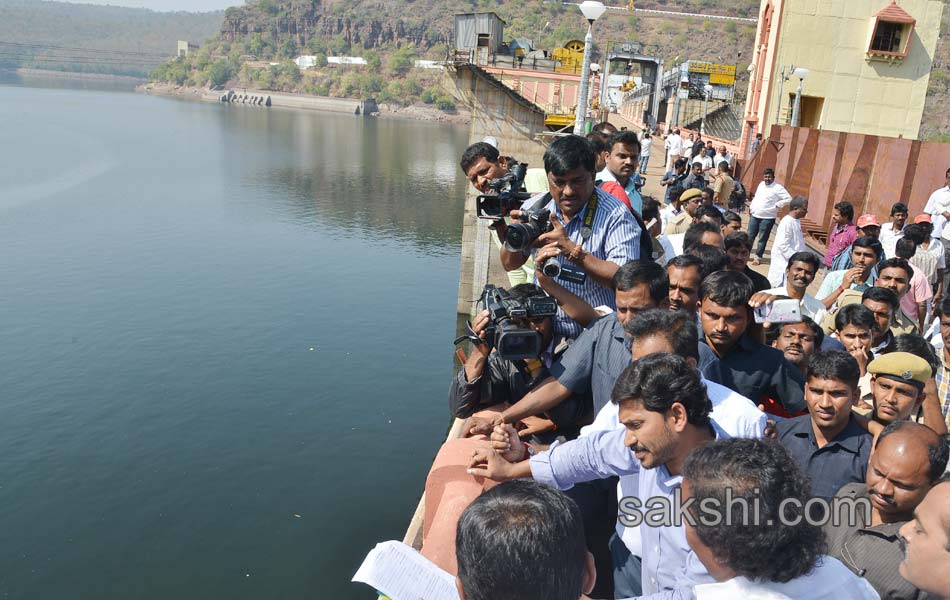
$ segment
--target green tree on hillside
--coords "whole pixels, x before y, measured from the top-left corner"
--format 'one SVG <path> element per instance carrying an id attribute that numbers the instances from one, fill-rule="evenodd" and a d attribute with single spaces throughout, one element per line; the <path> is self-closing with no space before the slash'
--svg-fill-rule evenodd
<path id="1" fill-rule="evenodd" d="M 390 56 L 389 63 L 389 70 L 395 75 L 403 75 L 413 67 L 416 59 L 416 54 L 414 48 L 408 47 L 404 47 L 397 50 Z"/>

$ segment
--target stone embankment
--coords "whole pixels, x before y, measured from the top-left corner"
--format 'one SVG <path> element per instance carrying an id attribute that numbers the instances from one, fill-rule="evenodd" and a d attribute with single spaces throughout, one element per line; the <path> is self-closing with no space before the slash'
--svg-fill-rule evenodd
<path id="1" fill-rule="evenodd" d="M 424 105 L 401 107 L 386 105 L 377 105 L 375 101 L 366 101 L 344 98 L 334 98 L 240 88 L 232 88 L 225 90 L 215 90 L 162 83 L 149 83 L 136 88 L 142 93 L 209 102 L 225 102 L 250 108 L 262 108 L 277 107 L 294 109 L 311 110 L 387 118 L 396 118 L 443 122 L 462 125 L 470 123 L 470 114 L 461 111 L 449 113 Z"/>

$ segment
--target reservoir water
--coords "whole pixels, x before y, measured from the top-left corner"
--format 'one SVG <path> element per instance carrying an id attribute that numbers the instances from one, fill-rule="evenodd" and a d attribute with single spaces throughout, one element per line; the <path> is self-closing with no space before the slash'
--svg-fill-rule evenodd
<path id="1" fill-rule="evenodd" d="M 464 182 L 456 162 L 467 141 L 467 130 L 431 124 L 184 102 L 129 93 L 0 85 L 0 533 L 0 599 L 368 598 L 372 591 L 348 580 L 365 554 L 378 540 L 401 539 L 449 420 L 446 395 L 451 375 Z"/>

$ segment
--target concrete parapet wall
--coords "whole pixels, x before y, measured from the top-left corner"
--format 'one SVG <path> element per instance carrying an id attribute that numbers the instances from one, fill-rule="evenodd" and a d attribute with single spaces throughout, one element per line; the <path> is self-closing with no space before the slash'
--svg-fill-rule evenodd
<path id="1" fill-rule="evenodd" d="M 537 138 L 538 134 L 546 130 L 543 111 L 520 96 L 477 67 L 465 65 L 448 71 L 442 84 L 457 102 L 471 109 L 470 143 L 481 141 L 487 136 L 495 136 L 502 154 L 515 157 L 520 161 L 529 163 L 529 167 L 540 167 L 545 147 Z M 497 246 L 492 239 L 495 234 L 487 228 L 488 223 L 477 218 L 475 210 L 475 199 L 478 193 L 469 186 L 465 199 L 460 280 L 457 309 L 459 314 L 470 314 L 485 284 L 491 282 L 508 287 L 508 283 L 500 263 Z"/>

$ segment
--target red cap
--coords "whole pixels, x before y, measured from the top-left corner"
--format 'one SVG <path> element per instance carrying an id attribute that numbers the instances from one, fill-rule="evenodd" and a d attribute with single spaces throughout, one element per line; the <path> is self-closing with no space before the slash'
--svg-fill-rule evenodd
<path id="1" fill-rule="evenodd" d="M 913 223 L 931 223 L 933 218 L 928 214 L 920 214 L 915 217 Z"/>
<path id="2" fill-rule="evenodd" d="M 873 214 L 864 214 L 859 217 L 856 224 L 858 228 L 862 228 L 871 225 L 876 226 L 880 226 L 880 223 L 877 217 Z"/>

